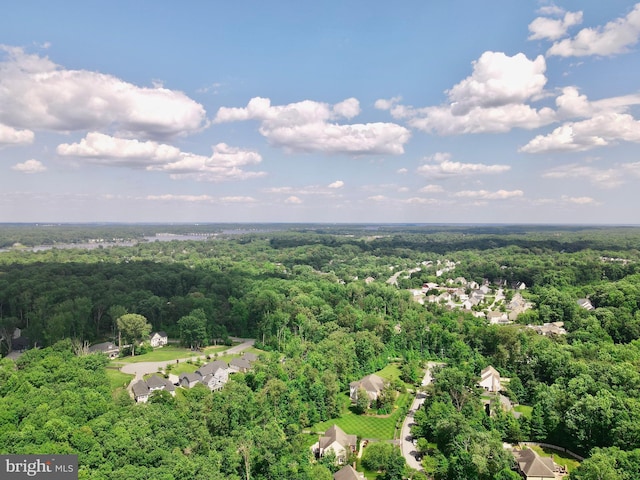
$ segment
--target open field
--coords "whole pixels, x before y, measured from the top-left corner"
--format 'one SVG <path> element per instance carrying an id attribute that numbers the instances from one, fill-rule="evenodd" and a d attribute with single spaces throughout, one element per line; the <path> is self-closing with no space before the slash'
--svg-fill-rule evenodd
<path id="1" fill-rule="evenodd" d="M 221 352 L 231 347 L 222 345 L 222 346 L 209 347 L 202 352 L 193 351 L 189 349 L 172 345 L 167 345 L 161 348 L 157 348 L 150 352 L 144 354 L 114 359 L 114 363 L 119 364 L 123 364 L 158 361 L 168 361 L 192 357 L 194 358 L 208 354 L 212 355 Z"/>

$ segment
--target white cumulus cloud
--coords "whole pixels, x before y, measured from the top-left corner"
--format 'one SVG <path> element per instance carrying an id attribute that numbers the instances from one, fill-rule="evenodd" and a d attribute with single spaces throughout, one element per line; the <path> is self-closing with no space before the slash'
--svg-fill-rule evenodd
<path id="1" fill-rule="evenodd" d="M 336 121 L 342 118 L 349 119 L 360 113 L 359 103 L 354 97 L 332 106 L 328 104 L 309 100 L 273 107 L 269 99 L 256 97 L 249 101 L 246 107 L 240 108 L 220 107 L 214 121 L 218 123 L 249 120 L 260 120 L 259 132 L 272 144 L 290 151 L 356 154 L 403 154 L 404 145 L 410 138 L 409 129 L 393 123 L 341 124 Z"/>
<path id="2" fill-rule="evenodd" d="M 34 138 L 34 133 L 30 130 L 27 129 L 21 130 L 13 128 L 7 125 L 0 124 L 0 146 L 7 145 L 18 145 L 29 144 L 33 142 Z M 0 105 L 0 109 L 2 108 Z"/>
<path id="3" fill-rule="evenodd" d="M 29 174 L 40 173 L 46 171 L 47 169 L 40 161 L 33 159 L 26 161 L 22 163 L 19 163 L 11 167 L 14 170 L 22 173 Z"/>
<path id="4" fill-rule="evenodd" d="M 328 185 L 328 188 L 334 189 L 338 189 L 343 187 L 344 186 L 344 182 L 340 180 L 338 180 Z"/>
<path id="5" fill-rule="evenodd" d="M 74 131 L 108 129 L 127 135 L 156 138 L 192 133 L 206 126 L 205 109 L 183 93 L 158 86 L 150 87 L 139 87 L 111 75 L 83 70 L 70 70 L 56 64 L 47 58 L 25 53 L 23 49 L 16 47 L 0 46 L 0 122 L 13 127 L 35 130 Z"/>
<path id="6" fill-rule="evenodd" d="M 586 165 L 575 163 L 555 167 L 543 173 L 543 178 L 561 179 L 574 178 L 578 178 L 588 182 L 599 188 L 614 188 L 624 183 L 625 179 L 625 170 L 631 174 L 633 170 L 633 164 L 622 165 L 617 165 L 613 168 L 602 169 L 591 165 Z"/>
<path id="7" fill-rule="evenodd" d="M 583 17 L 583 13 L 579 11 L 577 12 L 566 12 L 563 18 L 559 19 L 544 17 L 538 17 L 532 21 L 528 28 L 531 33 L 528 40 L 536 40 L 540 39 L 557 40 L 567 35 L 568 29 L 573 26 L 582 23 Z"/>
<path id="8" fill-rule="evenodd" d="M 454 197 L 468 198 L 486 200 L 501 200 L 513 198 L 522 197 L 525 193 L 521 190 L 515 190 L 509 191 L 501 189 L 502 190 L 494 191 L 481 190 L 473 191 L 468 190 L 464 191 L 460 191 L 453 194 Z"/>
<path id="9" fill-rule="evenodd" d="M 491 165 L 479 163 L 467 163 L 452 161 L 449 154 L 441 152 L 425 159 L 429 163 L 419 166 L 416 170 L 418 174 L 428 177 L 440 178 L 458 176 L 485 174 L 498 174 L 506 172 L 512 168 L 508 165 L 503 165 L 497 164 Z"/>
<path id="10" fill-rule="evenodd" d="M 632 11 L 625 16 L 618 18 L 602 26 L 594 28 L 585 28 L 579 31 L 575 37 L 564 39 L 553 44 L 547 52 L 547 56 L 577 57 L 594 55 L 607 56 L 627 52 L 629 48 L 637 43 L 640 37 L 640 3 L 636 3 Z"/>
<path id="11" fill-rule="evenodd" d="M 62 144 L 57 147 L 57 153 L 62 156 L 70 156 L 78 158 L 85 158 L 94 163 L 122 166 L 168 172 L 173 179 L 190 179 L 216 182 L 228 180 L 241 180 L 265 175 L 265 172 L 247 171 L 244 167 L 260 163 L 263 157 L 257 152 L 230 146 L 224 143 L 214 144 L 212 155 L 207 156 L 181 151 L 175 147 L 153 141 L 140 141 L 133 139 L 119 138 L 91 131 L 80 142 L 72 144 Z"/>
<path id="12" fill-rule="evenodd" d="M 301 199 L 299 197 L 295 196 L 289 196 L 285 201 L 285 203 L 290 204 L 299 204 L 303 203 Z"/>
<path id="13" fill-rule="evenodd" d="M 545 59 L 541 55 L 530 61 L 522 52 L 511 57 L 501 52 L 486 51 L 478 60 L 473 62 L 473 73 L 447 91 L 448 103 L 442 105 L 417 108 L 395 104 L 394 100 L 380 100 L 375 104 L 380 108 L 387 107 L 395 119 L 406 119 L 408 125 L 419 130 L 442 135 L 462 134 L 467 133 L 506 132 L 514 128 L 532 129 L 554 122 L 555 112 L 549 108 L 536 109 L 525 103 L 545 96 L 544 87 L 547 81 Z"/>

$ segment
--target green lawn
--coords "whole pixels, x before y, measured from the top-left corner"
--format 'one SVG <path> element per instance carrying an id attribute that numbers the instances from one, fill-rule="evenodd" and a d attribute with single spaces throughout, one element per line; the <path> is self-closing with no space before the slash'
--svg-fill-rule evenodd
<path id="1" fill-rule="evenodd" d="M 541 456 L 552 457 L 554 462 L 559 465 L 565 466 L 569 472 L 570 472 L 579 466 L 580 462 L 571 456 L 563 452 L 543 447 L 536 446 L 532 445 L 527 446 L 537 452 Z"/>
<path id="2" fill-rule="evenodd" d="M 354 413 L 349 410 L 339 418 L 334 419 L 316 424 L 311 430 L 318 432 L 324 432 L 334 424 L 338 425 L 345 433 L 357 435 L 360 439 L 367 438 L 381 440 L 390 440 L 394 438 L 396 423 L 400 416 L 402 408 L 396 408 L 392 414 L 388 416 L 381 417 L 370 415 L 359 415 Z M 407 392 L 399 396 L 395 405 L 399 407 L 407 405 L 412 397 Z"/>
<path id="3" fill-rule="evenodd" d="M 195 352 L 189 349 L 173 345 L 167 345 L 142 355 L 138 355 L 115 359 L 113 363 L 123 364 L 158 361 L 168 361 L 192 357 L 196 357 L 208 354 L 212 356 L 216 352 L 221 352 L 229 348 L 228 346 L 207 347 L 206 352 Z"/>
<path id="4" fill-rule="evenodd" d="M 525 417 L 530 419 L 531 418 L 532 408 L 534 407 L 523 405 L 519 405 L 514 407 L 515 411 L 520 413 Z"/>
<path id="5" fill-rule="evenodd" d="M 120 389 L 125 388 L 130 382 L 134 376 L 129 374 L 122 373 L 122 372 L 115 368 L 108 367 L 105 369 L 108 380 L 109 380 L 110 388 L 113 394 L 116 395 Z"/>

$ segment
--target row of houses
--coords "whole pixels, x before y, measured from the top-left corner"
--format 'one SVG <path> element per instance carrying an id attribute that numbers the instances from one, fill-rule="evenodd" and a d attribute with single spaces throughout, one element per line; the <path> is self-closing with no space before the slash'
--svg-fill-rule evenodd
<path id="1" fill-rule="evenodd" d="M 111 359 L 117 358 L 120 353 L 120 347 L 113 342 L 104 342 L 90 346 L 88 350 L 89 353 L 104 353 Z M 159 348 L 168 344 L 168 340 L 167 333 L 163 331 L 159 331 L 153 332 L 149 335 L 149 343 L 154 348 Z"/>
<path id="2" fill-rule="evenodd" d="M 183 373 L 179 377 L 171 376 L 167 379 L 154 375 L 147 380 L 140 380 L 132 386 L 132 390 L 133 396 L 136 402 L 143 403 L 147 402 L 151 393 L 156 390 L 165 390 L 175 396 L 175 387 L 180 387 L 188 389 L 200 384 L 204 385 L 212 391 L 216 391 L 222 389 L 229 379 L 229 375 L 236 373 L 244 373 L 250 370 L 252 366 L 258 359 L 257 355 L 250 353 L 245 353 L 240 357 L 234 358 L 228 363 L 218 360 L 206 364 L 200 367 L 194 373 Z"/>

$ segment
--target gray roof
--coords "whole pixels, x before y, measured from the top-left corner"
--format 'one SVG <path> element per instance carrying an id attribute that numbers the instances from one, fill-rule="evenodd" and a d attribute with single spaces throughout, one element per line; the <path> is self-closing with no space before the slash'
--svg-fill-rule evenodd
<path id="1" fill-rule="evenodd" d="M 150 391 L 145 381 L 141 380 L 137 381 L 134 385 L 133 383 L 132 389 L 134 396 L 137 398 L 141 396 L 149 395 Z"/>
<path id="2" fill-rule="evenodd" d="M 360 380 L 355 382 L 351 382 L 349 386 L 357 388 L 363 387 L 367 392 L 373 392 L 377 393 L 381 392 L 384 387 L 385 381 L 380 377 L 374 374 L 366 376 Z"/>
<path id="3" fill-rule="evenodd" d="M 243 358 L 250 362 L 254 362 L 258 360 L 258 356 L 255 353 L 247 352 L 240 358 Z"/>
<path id="4" fill-rule="evenodd" d="M 333 476 L 333 480 L 361 480 L 365 479 L 363 474 L 354 470 L 351 465 L 347 465 L 341 469 L 336 472 Z"/>
<path id="5" fill-rule="evenodd" d="M 234 366 L 243 369 L 248 369 L 252 368 L 250 362 L 245 359 L 241 358 L 235 358 L 231 360 L 229 364 L 230 366 Z"/>
<path id="6" fill-rule="evenodd" d="M 344 432 L 341 428 L 335 424 L 326 431 L 324 436 L 319 439 L 319 446 L 322 450 L 328 447 L 333 443 L 336 442 L 343 446 L 346 450 L 350 447 L 355 447 L 357 444 L 357 435 L 349 435 Z"/>
<path id="7" fill-rule="evenodd" d="M 164 331 L 156 331 L 158 332 L 153 332 L 148 336 L 151 338 L 156 334 L 157 334 L 161 337 L 168 337 L 167 333 Z"/>
<path id="8" fill-rule="evenodd" d="M 90 353 L 98 352 L 102 352 L 106 353 L 110 351 L 117 351 L 119 347 L 112 342 L 104 342 L 102 343 L 96 344 L 89 347 L 89 349 L 88 349 Z"/>
<path id="9" fill-rule="evenodd" d="M 200 381 L 202 377 L 200 374 L 196 373 L 184 373 L 180 375 L 180 381 L 181 383 L 183 379 L 185 379 L 190 383 Z"/>
<path id="10" fill-rule="evenodd" d="M 228 365 L 223 361 L 217 360 L 218 361 L 211 362 L 204 365 L 197 370 L 202 376 L 204 376 L 215 373 L 219 369 L 227 369 Z"/>
<path id="11" fill-rule="evenodd" d="M 554 468 L 554 463 L 552 459 L 548 457 L 540 457 L 534 450 L 527 448 L 519 451 L 514 451 L 514 456 L 518 464 L 521 471 L 528 477 L 555 479 Z"/>

